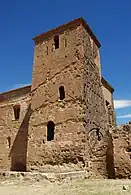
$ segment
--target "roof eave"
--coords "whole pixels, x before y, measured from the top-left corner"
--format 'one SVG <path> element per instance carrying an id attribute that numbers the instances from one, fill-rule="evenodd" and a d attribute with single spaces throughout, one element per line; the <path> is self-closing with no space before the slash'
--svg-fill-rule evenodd
<path id="1" fill-rule="evenodd" d="M 79 26 L 81 23 L 93 39 L 99 48 L 101 47 L 101 45 L 97 38 L 96 37 L 91 29 L 87 23 L 84 19 L 85 18 L 79 17 L 81 18 L 78 18 L 65 24 L 59 26 L 53 29 L 43 33 L 37 36 L 33 37 L 33 39 L 36 43 L 36 41 L 40 41 L 42 39 L 47 38 L 53 35 L 54 34 L 61 33 L 59 32 L 66 30 L 64 29 L 69 28 L 76 25 L 77 26 Z"/>

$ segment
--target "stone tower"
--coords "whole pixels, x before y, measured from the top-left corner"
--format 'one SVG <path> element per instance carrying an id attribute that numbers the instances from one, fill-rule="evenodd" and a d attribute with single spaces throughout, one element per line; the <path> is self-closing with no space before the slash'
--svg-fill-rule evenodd
<path id="1" fill-rule="evenodd" d="M 99 50 L 100 44 L 90 28 L 83 18 L 79 18 L 64 25 L 33 38 L 35 44 L 31 94 L 31 104 L 32 114 L 30 120 L 29 131 L 28 154 L 28 171 L 35 170 L 44 172 L 59 171 L 68 171 L 85 169 L 89 171 L 89 175 L 96 176 L 107 176 L 106 163 L 106 154 L 108 133 L 107 118 L 105 107 L 105 102 L 102 89 L 101 74 Z"/>

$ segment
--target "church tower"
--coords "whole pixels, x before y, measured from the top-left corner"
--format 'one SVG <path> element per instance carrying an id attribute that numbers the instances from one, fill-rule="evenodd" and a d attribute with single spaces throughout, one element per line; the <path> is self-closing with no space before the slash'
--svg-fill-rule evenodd
<path id="1" fill-rule="evenodd" d="M 31 99 L 31 108 L 33 112 L 30 121 L 28 152 L 28 171 L 35 170 L 44 172 L 61 171 L 68 171 L 85 169 L 89 171 L 89 175 L 107 175 L 106 164 L 106 154 L 108 134 L 107 116 L 104 104 L 105 104 L 102 89 L 100 59 L 99 50 L 100 44 L 90 28 L 83 18 L 79 18 L 72 21 L 33 38 L 35 46 L 34 47 L 34 56 L 32 80 Z"/>

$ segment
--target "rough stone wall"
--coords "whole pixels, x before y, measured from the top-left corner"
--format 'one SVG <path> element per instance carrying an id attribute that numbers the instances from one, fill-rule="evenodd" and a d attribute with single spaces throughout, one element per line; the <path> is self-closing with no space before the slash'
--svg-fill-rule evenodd
<path id="1" fill-rule="evenodd" d="M 108 122 L 107 113 L 105 107 L 105 103 L 102 88 L 99 49 L 93 40 L 82 25 L 78 25 L 66 30 L 59 34 L 59 41 L 60 47 L 57 49 L 54 48 L 54 35 L 44 39 L 35 42 L 34 57 L 34 61 L 32 78 L 31 95 L 30 93 L 30 89 L 26 88 L 21 90 L 17 90 L 0 96 L 1 101 L 0 106 L 0 169 L 4 170 L 23 171 L 58 172 L 80 170 L 84 169 L 89 171 L 89 177 L 108 177 L 107 162 L 107 150 L 111 151 L 108 143 L 110 143 L 110 138 L 108 130 Z M 54 121 L 54 140 L 50 141 L 47 141 L 47 125 L 49 121 Z M 20 120 L 14 120 L 13 106 L 18 104 L 21 106 Z M 64 85 L 65 95 L 65 99 L 60 101 L 59 87 Z"/>
<path id="2" fill-rule="evenodd" d="M 114 127 L 111 132 L 112 134 L 113 143 L 114 153 L 114 162 L 115 174 L 116 178 L 131 178 L 131 124 L 125 124 L 125 125 Z"/>
<path id="3" fill-rule="evenodd" d="M 52 169 L 56 165 L 60 166 L 65 164 L 69 167 L 78 169 L 85 166 L 84 158 L 85 144 L 85 134 L 81 131 L 84 129 L 82 119 L 83 121 L 82 95 L 83 84 L 82 77 L 83 65 L 81 60 L 81 56 L 83 51 L 82 41 L 82 34 L 79 27 L 76 29 L 72 29 L 72 31 L 66 31 L 60 35 L 60 48 L 53 51 L 53 36 L 48 40 L 44 40 L 35 46 L 34 61 L 33 75 L 32 94 L 32 103 L 31 103 L 33 111 L 30 122 L 30 130 L 29 149 L 28 166 L 30 171 L 31 170 L 50 171 L 49 167 L 53 164 Z M 54 140 L 47 142 L 47 125 L 48 121 L 53 121 L 55 125 L 55 131 Z M 59 87 L 62 85 L 65 89 L 65 99 L 61 101 L 59 98 Z M 67 47 L 64 46 L 65 38 L 67 41 Z M 44 51 L 48 46 L 48 54 Z"/>
<path id="4" fill-rule="evenodd" d="M 106 111 L 108 115 L 108 118 L 109 126 L 111 126 L 111 127 L 116 125 L 116 115 L 114 109 L 113 94 L 112 93 L 105 84 L 102 84 L 103 93 L 105 101 L 104 106 L 105 104 Z M 107 105 L 108 102 L 109 105 Z"/>
<path id="5" fill-rule="evenodd" d="M 90 37 L 86 31 L 87 30 L 83 29 L 84 47 L 84 94 L 83 94 L 85 110 L 85 128 L 88 135 L 89 140 L 89 144 L 91 147 L 89 158 L 92 169 L 93 174 L 96 174 L 103 175 L 107 176 L 106 167 L 106 153 L 108 140 L 108 136 L 107 115 L 104 104 L 104 98 L 102 89 L 101 76 L 100 76 L 98 64 L 95 63 L 95 60 L 98 54 L 98 50 L 97 46 L 93 43 L 93 48 L 90 41 Z M 98 130 L 100 131 L 96 131 L 96 128 L 100 129 Z"/>
<path id="6" fill-rule="evenodd" d="M 112 107 L 114 108 L 113 102 L 113 98 L 112 94 L 106 86 L 102 85 L 103 92 L 105 100 L 109 102 Z"/>
<path id="7" fill-rule="evenodd" d="M 90 37 L 82 26 L 76 28 L 71 30 L 67 30 L 62 34 L 60 34 L 60 48 L 56 50 L 53 49 L 53 37 L 37 42 L 35 46 L 34 55 L 33 78 L 31 107 L 33 111 L 30 122 L 28 157 L 28 170 L 51 171 L 58 164 L 60 172 L 64 167 L 68 167 L 68 170 L 87 168 L 93 176 L 99 175 L 107 176 L 106 165 L 106 152 L 108 135 L 107 134 L 107 122 L 106 113 L 104 105 L 104 100 L 100 75 L 98 65 L 95 64 L 95 58 L 97 57 L 98 53 L 95 46 L 92 47 L 90 41 Z M 55 125 L 55 131 L 54 140 L 47 142 L 47 125 L 48 121 L 53 121 Z M 64 85 L 66 97 L 61 102 L 59 99 L 59 87 Z M 65 39 L 67 43 L 65 48 Z M 96 128 L 100 129 L 97 132 Z M 90 131 L 93 127 L 94 130 Z"/>
<path id="8" fill-rule="evenodd" d="M 26 169 L 27 146 L 28 139 L 28 135 L 27 130 L 28 126 L 26 121 L 27 117 L 28 108 L 30 100 L 30 98 L 29 94 L 26 94 L 26 92 L 22 94 L 17 91 L 18 92 L 13 91 L 13 92 L 5 94 L 2 95 L 3 99 L 4 100 L 0 102 L 0 170 L 12 170 L 17 171 L 15 170 L 21 171 L 25 171 Z M 20 120 L 14 120 L 14 115 L 13 106 L 19 104 L 21 107 L 20 116 Z"/>

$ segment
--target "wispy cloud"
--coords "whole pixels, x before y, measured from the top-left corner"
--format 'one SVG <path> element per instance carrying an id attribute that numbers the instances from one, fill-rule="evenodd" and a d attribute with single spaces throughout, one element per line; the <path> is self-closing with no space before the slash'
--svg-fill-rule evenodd
<path id="1" fill-rule="evenodd" d="M 131 107 L 131 100 L 114 100 L 114 105 L 115 109 L 125 108 L 130 107 Z"/>
<path id="2" fill-rule="evenodd" d="M 122 119 L 127 118 L 131 118 L 131 114 L 126 114 L 128 115 L 117 116 L 117 118 L 122 118 L 120 119 L 124 118 Z"/>

